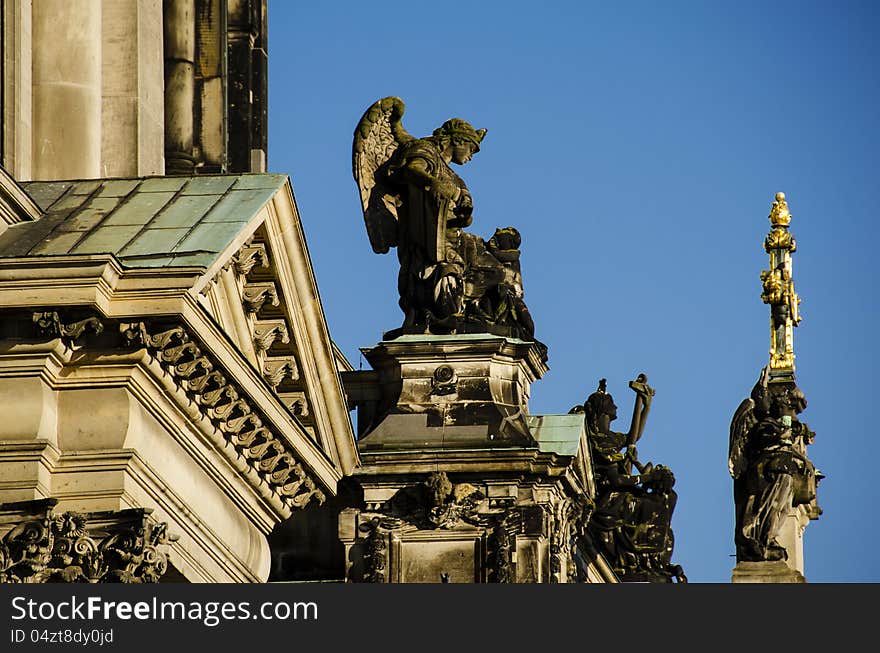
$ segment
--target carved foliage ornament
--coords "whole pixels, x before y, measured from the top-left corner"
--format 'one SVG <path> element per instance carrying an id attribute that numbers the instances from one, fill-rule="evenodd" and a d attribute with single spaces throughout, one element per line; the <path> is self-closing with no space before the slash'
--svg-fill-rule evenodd
<path id="1" fill-rule="evenodd" d="M 120 518 L 118 522 L 90 533 L 87 527 L 88 517 L 79 513 L 69 512 L 54 514 L 48 511 L 43 517 L 28 518 L 7 532 L 0 543 L 0 583 L 37 583 L 60 582 L 91 583 L 154 583 L 159 581 L 167 569 L 167 557 L 162 549 L 178 537 L 168 535 L 166 523 L 154 524 L 147 520 L 147 511 L 136 510 L 116 513 Z"/>

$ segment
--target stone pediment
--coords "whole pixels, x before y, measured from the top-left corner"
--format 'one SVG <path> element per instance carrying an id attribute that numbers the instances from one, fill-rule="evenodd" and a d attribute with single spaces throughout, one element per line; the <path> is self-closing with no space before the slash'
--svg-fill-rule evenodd
<path id="1" fill-rule="evenodd" d="M 4 169 L 0 166 L 0 236 L 10 226 L 18 223 L 34 221 L 40 217 L 40 209 L 21 187 Z"/>
<path id="2" fill-rule="evenodd" d="M 58 309 L 95 309 L 97 317 L 126 320 L 176 317 L 206 352 L 240 370 L 248 386 L 263 384 L 258 394 L 274 396 L 285 408 L 315 449 L 325 458 L 323 479 L 333 492 L 336 480 L 356 466 L 357 452 L 337 373 L 339 353 L 330 341 L 292 192 L 286 174 L 246 174 L 187 177 L 164 177 L 102 180 L 31 182 L 21 185 L 45 213 L 38 220 L 13 225 L 0 235 L 0 302 L 6 308 Z"/>

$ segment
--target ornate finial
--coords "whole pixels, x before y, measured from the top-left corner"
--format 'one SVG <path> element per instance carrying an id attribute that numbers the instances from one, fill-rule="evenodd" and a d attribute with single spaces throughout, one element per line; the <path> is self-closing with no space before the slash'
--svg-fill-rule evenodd
<path id="1" fill-rule="evenodd" d="M 773 227 L 788 227 L 792 217 L 789 211 L 788 206 L 785 200 L 785 194 L 782 192 L 778 192 L 775 197 L 776 201 L 773 204 L 769 217 L 769 219 Z"/>
<path id="2" fill-rule="evenodd" d="M 791 254 L 796 251 L 796 243 L 788 228 L 791 220 L 790 214 L 784 193 L 780 192 L 776 194 L 769 218 L 773 228 L 764 240 L 764 247 L 770 258 L 770 268 L 761 273 L 762 289 L 761 300 L 771 306 L 771 332 L 770 365 L 771 377 L 794 380 L 793 327 L 798 325 L 800 321 L 799 309 L 800 299 L 794 289 Z"/>

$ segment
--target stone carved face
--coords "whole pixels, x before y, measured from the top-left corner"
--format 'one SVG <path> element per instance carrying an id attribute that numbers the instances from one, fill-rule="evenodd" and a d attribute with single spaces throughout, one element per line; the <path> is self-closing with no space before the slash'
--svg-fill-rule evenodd
<path id="1" fill-rule="evenodd" d="M 452 162 L 462 165 L 470 161 L 476 150 L 476 146 L 470 141 L 457 142 L 453 141 L 452 146 Z"/>
<path id="2" fill-rule="evenodd" d="M 584 407 L 587 415 L 587 419 L 590 424 L 591 428 L 600 433 L 609 433 L 611 423 L 617 419 L 617 407 L 610 394 L 596 392 L 589 397 Z"/>

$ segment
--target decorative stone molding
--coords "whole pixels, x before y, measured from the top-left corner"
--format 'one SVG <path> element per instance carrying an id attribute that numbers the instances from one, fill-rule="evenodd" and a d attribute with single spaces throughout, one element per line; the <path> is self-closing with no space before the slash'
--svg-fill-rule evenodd
<path id="1" fill-rule="evenodd" d="M 265 245 L 261 243 L 252 243 L 251 245 L 243 247 L 233 258 L 233 266 L 235 271 L 242 276 L 246 276 L 252 271 L 254 267 L 268 268 L 270 264 L 269 256 Z"/>
<path id="2" fill-rule="evenodd" d="M 285 356 L 283 357 L 267 357 L 264 362 L 263 369 L 263 374 L 265 379 L 273 389 L 278 387 L 287 377 L 292 381 L 298 381 L 300 377 L 299 368 L 295 357 L 291 356 Z"/>
<path id="3" fill-rule="evenodd" d="M 225 454 L 241 460 L 257 474 L 277 500 L 288 507 L 301 508 L 313 500 L 322 503 L 326 496 L 285 437 L 281 436 L 240 385 L 228 378 L 219 362 L 207 354 L 183 326 L 176 324 L 142 321 L 123 322 L 92 317 L 72 321 L 59 311 L 32 312 L 30 320 L 25 314 L 11 313 L 0 317 L 0 332 L 33 338 L 60 338 L 70 346 L 88 330 L 101 335 L 100 346 L 102 350 L 145 348 L 169 375 L 175 384 L 232 447 L 234 451 Z M 22 329 L 25 319 L 36 327 Z M 78 346 L 88 346 L 91 341 L 78 342 Z"/>
<path id="4" fill-rule="evenodd" d="M 360 525 L 360 530 L 366 533 L 363 543 L 364 550 L 363 557 L 364 561 L 363 582 L 370 583 L 386 583 L 385 573 L 386 565 L 387 533 L 380 528 L 380 519 L 377 517 Z"/>
<path id="5" fill-rule="evenodd" d="M 262 282 L 258 283 L 249 283 L 245 284 L 242 294 L 242 302 L 245 309 L 248 313 L 258 313 L 267 301 L 273 306 L 278 306 L 280 302 L 277 290 L 273 282 Z"/>
<path id="6" fill-rule="evenodd" d="M 150 327 L 144 322 L 120 324 L 119 329 L 130 346 L 142 345 L 166 367 L 179 385 L 195 402 L 203 413 L 223 434 L 235 449 L 286 504 L 295 508 L 302 508 L 312 500 L 323 503 L 325 495 L 297 461 L 291 448 L 269 428 L 239 387 L 227 379 L 204 354 L 183 328 L 178 326 Z"/>
<path id="7" fill-rule="evenodd" d="M 280 391 L 303 390 L 300 367 L 298 362 L 300 353 L 289 318 L 289 307 L 282 291 L 284 285 L 273 265 L 273 256 L 265 228 L 260 228 L 253 235 L 227 263 L 224 269 L 232 268 L 236 276 L 235 283 L 224 289 L 227 301 L 232 304 L 239 300 L 245 319 L 240 324 L 246 323 L 249 330 L 249 336 L 237 331 L 241 337 L 249 337 L 257 356 L 255 363 L 260 369 L 264 378 L 276 393 Z M 290 406 L 298 418 L 302 418 L 313 413 L 307 393 L 302 393 L 295 401 L 296 407 Z"/>
<path id="8" fill-rule="evenodd" d="M 514 583 L 514 572 L 512 562 L 512 546 L 515 539 L 510 533 L 509 514 L 504 514 L 499 518 L 497 523 L 491 531 L 487 539 L 487 580 L 491 583 Z"/>
<path id="9" fill-rule="evenodd" d="M 272 320 L 261 320 L 254 323 L 254 344 L 258 352 L 267 352 L 277 340 L 281 343 L 285 344 L 290 342 L 288 329 L 285 320 L 281 319 L 276 319 Z"/>
<path id="10" fill-rule="evenodd" d="M 44 312 L 34 312 L 32 318 L 37 329 L 38 335 L 61 338 L 66 344 L 70 345 L 81 336 L 88 329 L 97 334 L 101 333 L 104 327 L 98 318 L 92 317 L 76 321 L 62 321 L 61 317 L 57 311 L 46 311 Z"/>
<path id="11" fill-rule="evenodd" d="M 0 583 L 23 583 L 73 582 L 82 583 L 154 583 L 160 580 L 169 566 L 164 549 L 178 537 L 167 533 L 167 524 L 149 521 L 150 509 L 134 509 L 101 513 L 53 512 L 58 500 L 49 499 L 0 506 L 4 522 L 13 524 L 0 540 Z"/>
<path id="12" fill-rule="evenodd" d="M 309 403 L 305 392 L 286 392 L 284 393 L 279 393 L 279 397 L 295 416 L 301 419 L 308 419 L 310 416 Z"/>

